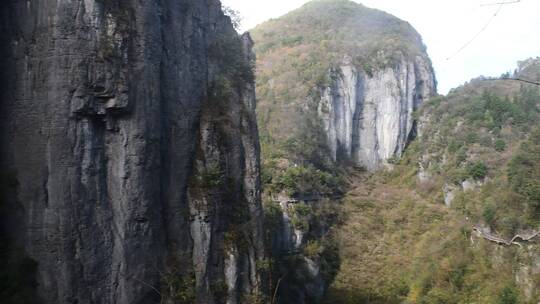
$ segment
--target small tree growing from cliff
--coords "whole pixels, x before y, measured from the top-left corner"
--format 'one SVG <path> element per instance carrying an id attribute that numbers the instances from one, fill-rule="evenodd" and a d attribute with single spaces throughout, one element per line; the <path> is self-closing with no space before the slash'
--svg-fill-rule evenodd
<path id="1" fill-rule="evenodd" d="M 500 304 L 518 304 L 519 302 L 518 293 L 515 288 L 511 286 L 506 286 L 501 292 L 498 299 L 497 303 Z"/>
<path id="2" fill-rule="evenodd" d="M 231 19 L 231 22 L 236 31 L 240 31 L 242 20 L 243 19 L 239 12 L 235 10 L 230 7 L 223 5 L 222 8 L 223 13 Z"/>
<path id="3" fill-rule="evenodd" d="M 468 168 L 467 169 L 468 172 L 470 177 L 474 178 L 475 180 L 479 180 L 485 178 L 487 175 L 488 171 L 488 167 L 483 162 L 479 161 L 474 163 L 469 164 Z"/>
<path id="4" fill-rule="evenodd" d="M 506 143 L 505 141 L 501 139 L 497 139 L 495 142 L 495 150 L 498 152 L 502 152 L 506 150 Z"/>

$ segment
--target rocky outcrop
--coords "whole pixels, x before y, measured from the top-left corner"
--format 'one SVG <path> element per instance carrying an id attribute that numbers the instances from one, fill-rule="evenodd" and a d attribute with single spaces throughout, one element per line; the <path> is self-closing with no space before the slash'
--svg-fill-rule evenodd
<path id="1" fill-rule="evenodd" d="M 282 198 L 282 199 L 278 201 L 281 212 L 281 217 L 279 220 L 279 227 L 273 227 L 274 236 L 273 240 L 272 249 L 277 252 L 282 253 L 291 253 L 300 251 L 304 242 L 305 231 L 304 231 L 293 225 L 294 209 L 298 202 L 287 200 Z"/>
<path id="2" fill-rule="evenodd" d="M 324 89 L 318 108 L 319 115 L 323 121 L 331 153 L 334 161 L 349 161 L 365 167 L 369 170 L 374 170 L 385 164 L 388 160 L 394 157 L 400 157 L 411 137 L 415 134 L 416 128 L 413 113 L 423 101 L 436 93 L 436 83 L 431 63 L 427 57 L 418 56 L 413 60 L 402 58 L 398 64 L 368 73 L 354 65 L 346 63 L 330 72 L 331 85 Z"/>
<path id="3" fill-rule="evenodd" d="M 30 2 L 4 1 L 0 4 L 0 108 L 0 171 L 13 173 L 13 186 L 4 198 L 7 212 L 2 220 L 8 233 L 38 265 L 36 278 L 42 303 L 150 303 L 188 301 L 200 303 L 252 303 L 261 294 L 256 264 L 263 256 L 262 252 L 258 138 L 254 110 L 255 104 L 253 78 L 251 74 L 251 41 L 248 36 L 238 37 L 218 0 L 144 1 L 63 1 L 42 0 Z"/>
<path id="4" fill-rule="evenodd" d="M 333 279 L 339 267 L 339 256 L 337 247 L 333 246 L 329 236 L 331 228 L 336 222 L 335 208 L 337 202 L 320 196 L 307 196 L 296 198 L 292 198 L 283 194 L 273 198 L 278 205 L 280 211 L 273 220 L 273 224 L 271 228 L 271 251 L 276 268 L 276 272 L 279 276 L 280 284 L 275 286 L 275 290 L 277 303 L 320 303 L 325 293 Z"/>

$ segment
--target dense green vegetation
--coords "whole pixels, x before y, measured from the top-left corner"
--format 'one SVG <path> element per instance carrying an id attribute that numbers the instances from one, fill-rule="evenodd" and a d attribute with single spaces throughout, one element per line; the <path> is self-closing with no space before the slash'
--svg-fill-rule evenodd
<path id="1" fill-rule="evenodd" d="M 507 173 L 510 185 L 515 192 L 520 194 L 525 202 L 530 211 L 532 217 L 536 219 L 540 217 L 540 128 L 537 128 L 531 135 L 530 139 L 522 144 L 520 148 L 509 164 Z"/>
<path id="2" fill-rule="evenodd" d="M 479 226 L 489 230 L 494 235 L 508 240 L 518 233 L 540 228 L 540 88 L 513 82 L 489 81 L 478 79 L 452 91 L 448 96 L 431 99 L 417 114 L 422 124 L 421 136 L 411 144 L 401 160 L 395 162 L 393 170 L 355 179 L 352 190 L 347 194 L 345 208 L 348 219 L 340 230 L 343 264 L 327 298 L 329 303 L 536 303 L 540 300 L 540 273 L 533 267 L 540 257 L 539 238 L 525 245 L 499 245 L 483 238 L 473 228 Z M 452 191 L 454 198 L 448 207 L 444 205 L 444 191 Z M 540 72 L 540 61 L 536 66 Z"/>
<path id="3" fill-rule="evenodd" d="M 512 87 L 505 84 L 505 94 L 497 93 L 498 87 L 483 87 L 481 80 L 455 91 L 446 98 L 441 98 L 431 101 L 422 111 L 428 122 L 425 135 L 412 145 L 407 157 L 419 157 L 419 155 L 429 155 L 429 159 L 424 161 L 424 165 L 430 175 L 434 176 L 432 189 L 440 189 L 442 184 L 451 184 L 460 185 L 468 179 L 478 181 L 482 184 L 481 191 L 465 192 L 458 195 L 454 205 L 470 216 L 478 215 L 480 210 L 489 216 L 491 228 L 510 236 L 518 229 L 537 225 L 539 220 L 538 203 L 538 151 L 539 114 L 538 103 L 540 96 L 539 89 L 533 86 L 516 84 Z M 425 196 L 437 193 L 428 192 Z"/>

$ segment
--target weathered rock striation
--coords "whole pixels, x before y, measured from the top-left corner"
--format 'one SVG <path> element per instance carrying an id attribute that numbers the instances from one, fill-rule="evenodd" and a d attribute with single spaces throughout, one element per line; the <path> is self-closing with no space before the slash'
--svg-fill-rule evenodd
<path id="1" fill-rule="evenodd" d="M 255 97 L 251 63 L 254 59 L 250 36 L 238 37 L 228 17 L 223 14 L 219 0 L 141 1 L 107 1 L 91 0 L 69 1 L 41 0 L 37 1 L 3 1 L 0 5 L 0 163 L 2 172 L 9 172 L 14 182 L 3 198 L 5 210 L 10 210 L 2 220 L 8 234 L 38 263 L 37 276 L 39 295 L 42 303 L 152 303 L 190 300 L 200 303 L 252 303 L 261 293 L 256 264 L 263 257 L 261 220 L 258 135 L 255 118 Z"/>
<path id="2" fill-rule="evenodd" d="M 371 75 L 351 64 L 345 64 L 332 70 L 330 74 L 331 85 L 324 89 L 318 108 L 318 113 L 324 124 L 324 128 L 330 149 L 331 155 L 334 161 L 349 161 L 365 167 L 369 170 L 376 170 L 388 160 L 394 157 L 399 158 L 416 130 L 416 123 L 413 114 L 426 98 L 433 96 L 436 92 L 436 85 L 433 70 L 427 56 L 418 56 L 411 60 L 404 58 L 394 67 L 389 67 L 374 71 Z"/>

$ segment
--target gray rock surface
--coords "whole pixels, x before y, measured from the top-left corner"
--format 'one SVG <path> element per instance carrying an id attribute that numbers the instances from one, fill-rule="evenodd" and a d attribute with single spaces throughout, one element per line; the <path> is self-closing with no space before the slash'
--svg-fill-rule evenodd
<path id="1" fill-rule="evenodd" d="M 258 136 L 254 114 L 255 101 L 253 80 L 237 71 L 252 59 L 250 37 L 239 38 L 217 0 L 141 1 L 125 0 L 115 1 L 77 0 L 71 1 L 40 0 L 36 1 L 2 1 L 0 8 L 0 165 L 2 172 L 13 172 L 18 186 L 6 202 L 12 212 L 5 221 L 8 231 L 38 264 L 39 294 L 43 303 L 159 303 L 161 298 L 171 303 L 178 302 L 178 293 L 195 294 L 197 303 L 248 303 L 259 294 L 259 279 L 255 265 L 262 255 Z M 226 93 L 222 82 L 230 84 Z"/>
<path id="2" fill-rule="evenodd" d="M 343 65 L 331 71 L 332 84 L 324 90 L 318 109 L 319 115 L 323 122 L 333 160 L 344 161 L 351 161 L 370 170 L 375 170 L 386 164 L 388 160 L 394 157 L 399 158 L 416 129 L 413 113 L 425 99 L 436 94 L 436 85 L 435 78 L 431 63 L 427 57 L 419 56 L 413 59 L 402 58 L 396 66 L 379 69 L 370 74 L 350 64 L 345 61 Z"/>
<path id="3" fill-rule="evenodd" d="M 306 196 L 297 198 L 289 197 L 284 192 L 272 198 L 281 208 L 280 216 L 272 226 L 272 236 L 271 251 L 278 266 L 281 279 L 279 287 L 276 294 L 278 303 L 320 303 L 333 278 L 330 263 L 336 263 L 335 259 L 330 261 L 318 254 L 306 255 L 306 247 L 310 246 L 319 250 L 323 250 L 324 238 L 329 232 L 330 228 L 334 223 L 322 216 L 315 216 L 311 214 L 304 216 L 300 215 L 297 211 L 299 207 L 311 208 L 315 214 L 325 208 L 331 208 L 330 205 L 337 203 L 321 196 Z"/>
<path id="4" fill-rule="evenodd" d="M 444 203 L 447 207 L 451 207 L 452 204 L 458 194 L 461 190 L 459 186 L 458 186 L 446 184 L 443 188 L 443 193 Z"/>

